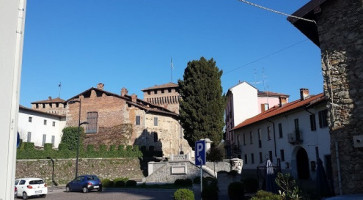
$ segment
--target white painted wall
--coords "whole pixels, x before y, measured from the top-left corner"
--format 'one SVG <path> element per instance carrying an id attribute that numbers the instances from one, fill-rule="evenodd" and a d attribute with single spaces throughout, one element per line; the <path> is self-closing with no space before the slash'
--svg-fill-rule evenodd
<path id="1" fill-rule="evenodd" d="M 23 110 L 25 109 L 20 108 L 19 111 L 18 127 L 18 131 L 20 135 L 20 137 L 24 142 L 28 142 L 27 140 L 27 136 L 30 131 L 31 135 L 31 142 L 33 142 L 35 146 L 42 147 L 43 145 L 43 134 L 47 135 L 46 136 L 46 143 L 52 143 L 52 136 L 55 136 L 54 148 L 58 148 L 58 146 L 61 140 L 62 135 L 62 131 L 66 124 L 66 117 L 60 117 L 50 114 L 37 111 Z M 29 122 L 29 117 L 32 117 L 32 122 Z M 48 124 L 44 125 L 44 120 L 46 120 Z M 55 122 L 54 127 L 53 122 Z"/>
<path id="2" fill-rule="evenodd" d="M 245 120 L 258 114 L 258 104 L 257 89 L 253 87 L 249 84 L 245 82 L 243 82 L 230 89 L 233 95 L 233 105 L 234 111 L 233 109 L 234 115 L 233 113 L 234 119 L 234 125 L 237 126 L 237 125 Z"/>
<path id="3" fill-rule="evenodd" d="M 256 167 L 264 164 L 269 155 L 269 151 L 273 151 L 273 162 L 275 166 L 277 163 L 277 158 L 281 158 L 280 151 L 282 148 L 285 153 L 285 161 L 281 161 L 282 170 L 290 171 L 294 177 L 297 177 L 296 166 L 292 166 L 292 162 L 294 159 L 294 150 L 299 147 L 303 147 L 307 152 L 309 161 L 316 161 L 315 146 L 319 146 L 319 155 L 326 167 L 326 164 L 324 158 L 325 155 L 330 155 L 330 136 L 328 127 L 320 128 L 319 125 L 319 119 L 318 112 L 322 110 L 326 109 L 325 104 L 319 104 L 321 105 L 310 108 L 309 112 L 314 113 L 316 122 L 316 131 L 311 131 L 310 126 L 310 113 L 301 109 L 292 113 L 291 112 L 274 118 L 269 121 L 275 122 L 275 128 L 276 146 L 277 156 L 275 156 L 274 149 L 273 128 L 272 130 L 273 124 L 265 120 L 247 127 L 235 130 L 235 134 L 239 136 L 240 140 L 240 143 L 242 159 L 244 159 L 245 154 L 247 154 L 247 163 L 244 161 L 243 169 L 256 170 Z M 295 128 L 294 121 L 297 117 L 299 120 L 299 127 L 302 133 L 303 141 L 301 145 L 293 145 L 288 142 L 288 134 L 293 133 Z M 261 129 L 261 134 L 262 148 L 258 148 L 258 137 L 257 133 L 259 128 Z M 283 137 L 279 138 L 278 122 L 282 124 L 283 133 Z M 271 140 L 267 140 L 267 127 L 271 125 Z M 259 163 L 259 152 L 262 152 L 263 158 L 263 163 Z M 249 134 L 252 130 L 253 142 L 251 145 L 250 141 Z M 315 180 L 315 172 L 310 171 L 311 178 Z M 246 134 L 246 145 L 244 145 L 243 134 Z M 251 154 L 254 154 L 254 163 L 251 163 Z M 286 170 L 286 162 L 289 162 L 290 168 Z"/>
<path id="4" fill-rule="evenodd" d="M 0 78 L 0 84 L 2 87 L 2 98 L 0 98 L 0 125 L 1 129 L 0 150 L 0 156 L 1 160 L 0 165 L 0 177 L 2 177 L 2 181 L 0 181 L 0 200 L 5 200 L 14 199 L 14 188 L 16 152 L 16 134 L 17 116 L 19 105 L 19 99 L 20 81 L 23 45 L 23 38 L 25 15 L 26 0 L 1 0 L 0 3 Z"/>

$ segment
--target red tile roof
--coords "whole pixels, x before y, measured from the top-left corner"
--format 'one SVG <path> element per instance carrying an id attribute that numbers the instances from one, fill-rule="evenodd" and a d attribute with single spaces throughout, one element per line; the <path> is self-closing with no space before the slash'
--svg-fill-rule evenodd
<path id="1" fill-rule="evenodd" d="M 143 89 L 140 91 L 145 91 L 158 89 L 169 88 L 174 88 L 178 87 L 178 84 L 173 83 L 169 82 L 171 83 L 168 83 L 160 85 L 155 85 L 155 86 Z"/>
<path id="2" fill-rule="evenodd" d="M 279 106 L 275 106 L 271 108 L 266 111 L 259 114 L 251 118 L 247 119 L 233 128 L 232 130 L 236 130 L 261 121 L 282 114 L 293 110 L 302 107 L 308 107 L 315 104 L 323 101 L 327 99 L 324 95 L 323 93 L 317 95 L 313 95 L 308 98 L 304 100 L 299 100 L 301 99 L 286 104 L 281 107 Z"/>
<path id="3" fill-rule="evenodd" d="M 290 96 L 285 94 L 279 93 L 277 93 L 269 91 L 258 91 L 258 96 L 261 97 L 266 97 L 268 96 L 273 97 L 271 96 L 276 97 L 280 97 L 280 96 L 284 97 L 288 97 Z"/>
<path id="4" fill-rule="evenodd" d="M 42 100 L 34 102 L 30 103 L 32 104 L 41 103 L 63 103 L 66 101 L 58 97 L 53 99 L 50 97 L 50 98 L 46 100 Z"/>
<path id="5" fill-rule="evenodd" d="M 25 107 L 26 106 L 19 105 L 19 111 L 22 110 L 31 111 L 29 112 L 34 112 L 42 114 L 56 117 L 63 118 L 66 116 L 64 115 L 62 115 L 50 113 L 39 110 L 34 109 Z"/>

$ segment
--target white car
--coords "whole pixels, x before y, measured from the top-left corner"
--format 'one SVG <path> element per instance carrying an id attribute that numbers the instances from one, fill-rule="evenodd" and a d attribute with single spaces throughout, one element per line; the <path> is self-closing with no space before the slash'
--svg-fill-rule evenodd
<path id="1" fill-rule="evenodd" d="M 16 193 L 15 196 L 17 197 L 21 197 L 24 199 L 28 199 L 28 197 L 33 196 L 37 196 L 46 197 L 48 191 L 46 183 L 42 180 L 44 179 L 36 178 L 21 178 L 15 180 L 15 189 Z"/>

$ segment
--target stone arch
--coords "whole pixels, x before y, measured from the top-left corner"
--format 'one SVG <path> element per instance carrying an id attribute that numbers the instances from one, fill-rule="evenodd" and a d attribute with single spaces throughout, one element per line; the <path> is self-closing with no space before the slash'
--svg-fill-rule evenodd
<path id="1" fill-rule="evenodd" d="M 308 155 L 306 151 L 303 147 L 299 146 L 295 147 L 292 153 L 291 168 L 291 173 L 294 178 L 299 179 L 310 179 L 310 175 L 309 160 Z"/>

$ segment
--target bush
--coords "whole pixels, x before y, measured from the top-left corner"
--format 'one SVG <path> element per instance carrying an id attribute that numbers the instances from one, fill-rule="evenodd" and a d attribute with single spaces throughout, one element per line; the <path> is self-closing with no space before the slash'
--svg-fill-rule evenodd
<path id="1" fill-rule="evenodd" d="M 114 152 L 116 149 L 116 145 L 111 145 L 109 149 L 110 152 Z"/>
<path id="2" fill-rule="evenodd" d="M 174 194 L 174 200 L 194 200 L 194 194 L 192 190 L 186 189 L 178 189 Z"/>
<path id="3" fill-rule="evenodd" d="M 243 180 L 243 184 L 245 188 L 245 191 L 248 193 L 253 193 L 257 192 L 258 186 L 258 180 L 254 178 L 245 178 L 247 179 Z"/>
<path id="4" fill-rule="evenodd" d="M 211 177 L 207 177 L 203 178 L 203 190 L 201 196 L 202 194 L 202 199 L 215 200 L 219 199 L 218 198 L 218 187 L 217 183 L 218 183 L 216 179 Z"/>
<path id="5" fill-rule="evenodd" d="M 254 197 L 251 198 L 251 200 L 282 200 L 284 199 L 280 196 L 276 194 L 269 192 L 261 190 L 259 190 Z"/>
<path id="6" fill-rule="evenodd" d="M 87 145 L 87 152 L 89 153 L 94 152 L 94 146 L 92 145 Z"/>
<path id="7" fill-rule="evenodd" d="M 100 182 L 102 182 L 102 186 L 105 187 L 113 187 L 114 186 L 114 182 L 112 180 L 106 179 L 104 179 Z"/>
<path id="8" fill-rule="evenodd" d="M 79 134 L 80 134 L 80 143 L 81 145 L 84 137 L 85 136 L 83 127 L 80 127 L 80 133 L 79 133 L 78 132 L 78 127 L 67 127 L 62 130 L 63 134 L 61 139 L 61 143 L 64 144 L 65 144 L 66 148 L 70 150 L 76 150 L 77 147 L 78 135 Z"/>
<path id="9" fill-rule="evenodd" d="M 127 180 L 126 185 L 128 187 L 133 187 L 137 185 L 137 182 L 134 180 Z"/>
<path id="10" fill-rule="evenodd" d="M 128 182 L 128 178 L 117 178 L 113 180 L 115 188 L 116 187 L 125 187 L 126 185 L 127 180 Z"/>
<path id="11" fill-rule="evenodd" d="M 52 146 L 54 146 L 50 143 L 45 143 L 44 146 L 44 150 L 47 151 L 51 151 L 52 150 Z"/>
<path id="12" fill-rule="evenodd" d="M 244 188 L 242 182 L 233 182 L 229 184 L 228 189 L 228 195 L 230 200 L 236 200 L 243 199 L 244 195 Z"/>
<path id="13" fill-rule="evenodd" d="M 175 180 L 174 184 L 178 186 L 184 187 L 188 187 L 192 186 L 192 182 L 193 183 L 191 179 L 179 179 Z"/>

